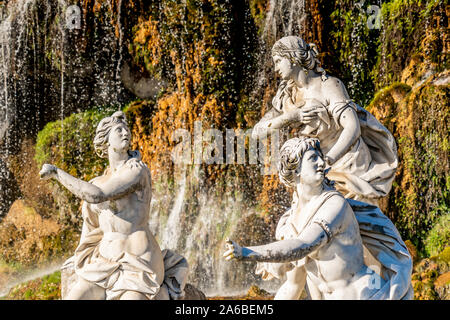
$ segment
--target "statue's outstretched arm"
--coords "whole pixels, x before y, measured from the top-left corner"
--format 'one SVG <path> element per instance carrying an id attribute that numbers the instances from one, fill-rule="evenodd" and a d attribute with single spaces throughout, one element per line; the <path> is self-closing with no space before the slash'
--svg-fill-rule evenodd
<path id="1" fill-rule="evenodd" d="M 252 131 L 252 138 L 256 140 L 256 139 L 260 139 L 264 138 L 270 134 L 272 130 L 280 128 L 284 125 L 288 125 L 289 121 L 286 116 L 279 112 L 274 108 L 273 108 L 266 113 L 264 115 L 254 127 Z"/>
<path id="2" fill-rule="evenodd" d="M 233 241 L 227 239 L 226 244 L 228 250 L 224 254 L 225 259 L 228 260 L 235 258 L 239 260 L 266 262 L 289 262 L 301 259 L 316 251 L 329 242 L 335 234 L 339 233 L 346 226 L 346 222 L 351 209 L 342 196 L 333 196 L 325 202 L 315 215 L 312 222 L 304 229 L 296 239 L 290 239 L 274 242 L 266 245 L 247 247 L 242 247 Z"/>
<path id="3" fill-rule="evenodd" d="M 105 201 L 112 200 L 122 197 L 134 191 L 139 187 L 141 168 L 131 168 L 123 171 L 121 175 L 111 177 L 106 185 L 101 188 L 91 183 L 74 177 L 63 170 L 48 164 L 44 164 L 40 174 L 43 179 L 53 178 L 57 180 L 76 196 L 89 203 L 100 203 Z"/>
<path id="4" fill-rule="evenodd" d="M 299 238 L 295 239 L 282 240 L 265 245 L 248 247 L 241 247 L 231 240 L 227 240 L 228 251 L 224 255 L 227 260 L 234 258 L 239 260 L 265 262 L 288 262 L 298 260 L 303 258 L 317 250 L 322 246 L 327 243 L 328 239 L 327 235 L 320 225 L 314 223 L 305 230 Z"/>

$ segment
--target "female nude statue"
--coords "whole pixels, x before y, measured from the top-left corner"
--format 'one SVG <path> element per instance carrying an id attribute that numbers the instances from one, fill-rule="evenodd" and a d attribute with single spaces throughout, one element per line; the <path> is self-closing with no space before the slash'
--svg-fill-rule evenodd
<path id="1" fill-rule="evenodd" d="M 273 106 L 254 127 L 252 134 L 254 139 L 264 137 L 272 131 L 289 126 L 297 129 L 298 136 L 319 138 L 327 168 L 331 168 L 328 176 L 336 182 L 336 188 L 349 198 L 377 204 L 379 198 L 387 195 L 390 190 L 397 166 L 397 151 L 394 138 L 386 128 L 371 114 L 350 100 L 344 84 L 337 78 L 327 75 L 316 57 L 318 53 L 316 47 L 295 36 L 288 36 L 277 41 L 271 50 L 276 72 L 280 74 L 282 81 L 272 102 Z"/>
<path id="2" fill-rule="evenodd" d="M 148 224 L 151 195 L 151 177 L 149 169 L 141 160 L 138 152 L 130 150 L 131 134 L 122 111 L 118 111 L 111 116 L 102 119 L 97 128 L 94 145 L 98 155 L 109 159 L 109 165 L 104 174 L 88 182 L 78 179 L 51 164 L 44 164 L 40 174 L 43 179 L 55 178 L 75 195 L 83 200 L 82 211 L 84 222 L 80 242 L 73 257 L 65 264 L 74 266 L 77 280 L 64 299 L 129 299 L 136 300 L 176 298 L 182 296 L 188 268 L 184 258 L 168 250 L 161 250 L 150 230 Z"/>
<path id="3" fill-rule="evenodd" d="M 313 138 L 294 138 L 287 141 L 281 149 L 279 171 L 280 180 L 288 186 L 294 187 L 295 199 L 290 210 L 281 218 L 277 226 L 276 237 L 279 241 L 262 246 L 242 247 L 228 239 L 224 256 L 227 260 L 234 259 L 259 262 L 256 271 L 266 280 L 274 277 L 281 278 L 285 273 L 287 280 L 277 292 L 275 299 L 298 299 L 306 285 L 311 299 L 411 299 L 413 294 L 411 280 L 412 261 L 407 249 L 394 225 L 377 207 L 358 201 L 344 198 L 341 193 L 334 189 L 331 182 L 325 177 L 325 161 L 318 140 Z M 382 267 L 376 272 L 367 262 L 365 251 Z"/>

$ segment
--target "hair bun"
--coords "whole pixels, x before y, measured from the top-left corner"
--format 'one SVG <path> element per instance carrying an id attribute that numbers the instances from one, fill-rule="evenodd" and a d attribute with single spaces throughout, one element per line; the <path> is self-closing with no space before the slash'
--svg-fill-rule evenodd
<path id="1" fill-rule="evenodd" d="M 117 111 L 111 115 L 111 118 L 113 118 L 121 120 L 126 121 L 126 117 L 123 111 Z"/>

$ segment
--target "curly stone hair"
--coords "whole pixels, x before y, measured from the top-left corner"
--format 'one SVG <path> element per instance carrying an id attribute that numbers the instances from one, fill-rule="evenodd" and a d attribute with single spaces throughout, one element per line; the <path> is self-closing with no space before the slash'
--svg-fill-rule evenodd
<path id="1" fill-rule="evenodd" d="M 286 58 L 293 64 L 297 64 L 303 67 L 308 70 L 312 70 L 318 73 L 322 74 L 322 79 L 324 82 L 327 78 L 326 71 L 320 67 L 320 62 L 317 58 L 318 52 L 316 45 L 312 43 L 308 44 L 302 38 L 294 36 L 288 36 L 280 39 L 276 41 L 272 48 L 272 56 L 278 55 L 278 56 Z"/>
<path id="2" fill-rule="evenodd" d="M 97 154 L 99 156 L 102 158 L 108 158 L 108 140 L 111 129 L 114 126 L 121 123 L 128 127 L 126 120 L 125 114 L 121 111 L 117 111 L 109 117 L 103 118 L 99 123 L 96 130 L 96 134 L 94 140 L 94 147 Z"/>
<path id="3" fill-rule="evenodd" d="M 314 138 L 308 138 L 302 137 L 300 138 L 294 138 L 290 139 L 284 143 L 280 151 L 280 160 L 278 168 L 279 173 L 279 177 L 282 183 L 289 187 L 295 187 L 295 178 L 300 170 L 302 159 L 304 154 L 309 150 L 317 150 L 323 158 L 323 154 L 320 147 L 320 143 L 318 139 Z M 332 188 L 333 183 L 326 178 L 324 178 L 324 183 Z"/>

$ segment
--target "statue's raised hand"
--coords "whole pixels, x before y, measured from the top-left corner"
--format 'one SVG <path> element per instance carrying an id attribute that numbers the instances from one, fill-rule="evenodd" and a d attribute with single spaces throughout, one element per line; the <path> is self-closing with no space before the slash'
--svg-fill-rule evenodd
<path id="1" fill-rule="evenodd" d="M 227 238 L 226 241 L 226 245 L 227 251 L 222 255 L 224 256 L 226 260 L 230 260 L 234 258 L 238 260 L 242 259 L 243 256 L 242 251 L 242 247 L 240 246 L 235 242 Z"/>
<path id="2" fill-rule="evenodd" d="M 49 164 L 44 164 L 42 167 L 41 171 L 39 173 L 41 179 L 45 180 L 56 177 L 57 171 L 57 167 L 53 165 Z"/>

